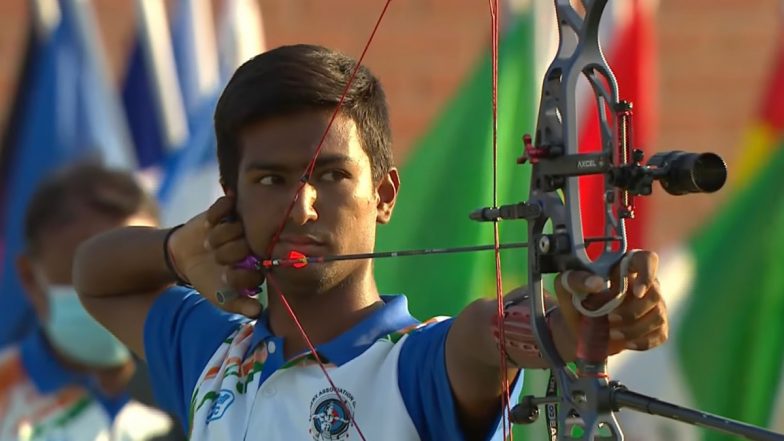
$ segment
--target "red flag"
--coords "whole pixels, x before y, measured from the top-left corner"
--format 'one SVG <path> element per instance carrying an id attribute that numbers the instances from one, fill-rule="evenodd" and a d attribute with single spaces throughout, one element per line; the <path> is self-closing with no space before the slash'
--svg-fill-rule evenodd
<path id="1" fill-rule="evenodd" d="M 616 77 L 618 83 L 620 98 L 633 103 L 633 134 L 632 147 L 644 150 L 652 143 L 654 122 L 657 107 L 656 102 L 655 50 L 653 12 L 650 2 L 643 0 L 632 0 L 627 2 L 613 2 L 613 7 L 604 13 L 614 15 L 608 22 L 610 27 L 604 30 L 606 36 L 602 42 L 607 60 Z M 585 203 L 582 209 L 584 232 L 585 237 L 604 236 L 604 217 L 603 206 L 595 202 L 602 200 L 601 190 L 603 185 L 603 176 L 596 175 L 580 178 L 581 198 Z M 598 150 L 600 145 L 598 114 L 595 109 L 595 102 L 592 96 L 590 100 L 586 100 L 582 110 L 588 117 L 583 119 L 579 138 L 582 151 Z M 629 248 L 644 248 L 645 230 L 648 217 L 645 198 L 634 198 L 635 218 L 626 223 Z M 601 250 L 598 245 L 590 248 L 591 255 Z"/>
<path id="2" fill-rule="evenodd" d="M 779 35 L 779 39 L 777 51 L 774 57 L 768 84 L 763 90 L 762 101 L 757 116 L 752 122 L 744 135 L 742 145 L 742 153 L 734 172 L 730 176 L 734 188 L 741 186 L 758 171 L 760 167 L 771 155 L 774 149 L 780 148 L 784 133 L 784 30 Z"/>

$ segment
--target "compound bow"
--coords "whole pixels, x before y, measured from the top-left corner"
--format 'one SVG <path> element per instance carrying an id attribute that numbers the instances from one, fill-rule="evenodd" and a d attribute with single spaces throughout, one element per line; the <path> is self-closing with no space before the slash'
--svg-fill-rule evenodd
<path id="1" fill-rule="evenodd" d="M 632 147 L 632 105 L 619 99 L 617 81 L 604 58 L 599 40 L 599 23 L 608 0 L 583 0 L 584 14 L 580 14 L 568 0 L 555 0 L 560 42 L 557 52 L 544 77 L 535 137 L 525 136 L 525 151 L 519 162 L 530 162 L 532 169 L 529 199 L 525 202 L 507 206 L 482 208 L 470 216 L 476 220 L 526 219 L 528 223 L 529 257 L 528 266 L 529 299 L 535 333 L 539 348 L 552 370 L 559 393 L 544 397 L 527 396 L 512 411 L 512 422 L 529 423 L 537 418 L 539 405 L 548 404 L 548 417 L 556 415 L 557 423 L 551 427 L 550 438 L 561 441 L 584 440 L 623 440 L 624 436 L 614 413 L 623 407 L 675 419 L 755 440 L 784 440 L 784 436 L 743 423 L 681 407 L 629 391 L 619 383 L 609 381 L 607 373 L 608 314 L 621 302 L 626 291 L 626 262 L 628 258 L 625 224 L 634 214 L 632 197 L 651 194 L 653 181 L 657 179 L 668 193 L 676 195 L 698 192 L 714 192 L 722 187 L 726 179 L 726 168 L 722 159 L 713 153 L 694 154 L 677 151 L 656 154 L 643 166 L 643 152 Z M 583 314 L 578 335 L 576 372 L 569 368 L 558 354 L 546 324 L 542 274 L 578 270 L 588 271 L 608 279 L 615 265 L 620 265 L 620 277 L 614 290 L 619 294 L 606 296 L 602 302 L 573 296 L 574 306 Z M 579 177 L 593 174 L 604 175 L 605 232 L 602 238 L 584 238 L 580 211 Z M 578 143 L 577 84 L 580 77 L 586 78 L 593 91 L 599 116 L 601 147 L 599 152 L 580 153 Z M 595 242 L 605 244 L 599 256 L 588 256 L 588 245 Z M 553 230 L 545 233 L 548 223 Z"/>

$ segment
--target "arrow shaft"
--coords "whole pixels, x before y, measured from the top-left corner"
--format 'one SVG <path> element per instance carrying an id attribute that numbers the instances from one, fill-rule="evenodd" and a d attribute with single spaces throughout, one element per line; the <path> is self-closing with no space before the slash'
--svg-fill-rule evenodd
<path id="1" fill-rule="evenodd" d="M 451 254 L 484 251 L 490 251 L 495 249 L 495 245 L 476 245 L 474 246 L 469 246 L 445 248 L 434 248 L 365 253 L 329 256 L 323 256 L 307 257 L 299 259 L 268 259 L 263 261 L 261 266 L 267 268 L 281 266 L 289 266 L 298 263 L 306 263 L 304 264 L 338 261 L 385 258 L 423 255 L 446 254 Z M 500 250 L 524 248 L 529 245 L 524 242 L 499 244 L 498 249 Z"/>

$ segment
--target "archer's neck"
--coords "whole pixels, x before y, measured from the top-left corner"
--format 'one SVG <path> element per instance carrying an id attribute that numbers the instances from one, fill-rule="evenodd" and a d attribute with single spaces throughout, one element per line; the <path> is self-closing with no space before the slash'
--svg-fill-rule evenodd
<path id="1" fill-rule="evenodd" d="M 314 346 L 323 344 L 339 336 L 356 325 L 382 304 L 372 271 L 372 266 L 368 266 L 351 275 L 335 286 L 317 293 L 298 292 L 291 288 L 281 287 L 288 302 Z M 273 334 L 285 340 L 285 358 L 287 359 L 308 349 L 305 341 L 286 308 L 282 303 L 277 292 L 272 288 L 269 293 L 268 308 L 270 329 Z"/>

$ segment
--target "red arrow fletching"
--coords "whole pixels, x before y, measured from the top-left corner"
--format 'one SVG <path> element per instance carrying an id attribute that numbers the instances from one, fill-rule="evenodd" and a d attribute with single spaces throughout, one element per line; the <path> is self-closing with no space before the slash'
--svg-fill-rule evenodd
<path id="1" fill-rule="evenodd" d="M 292 267 L 296 269 L 302 268 L 308 265 L 307 256 L 300 252 L 295 250 L 291 250 L 288 255 L 288 259 L 296 262 L 292 262 Z"/>

